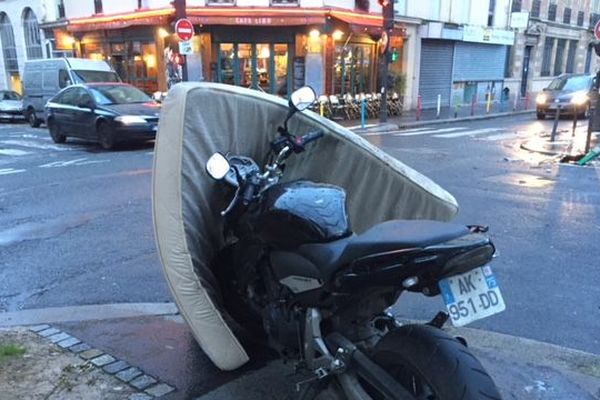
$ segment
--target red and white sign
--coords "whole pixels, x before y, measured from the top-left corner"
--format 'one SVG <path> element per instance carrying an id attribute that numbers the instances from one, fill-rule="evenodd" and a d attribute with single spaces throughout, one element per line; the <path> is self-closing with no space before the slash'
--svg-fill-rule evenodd
<path id="1" fill-rule="evenodd" d="M 175 25 L 175 31 L 178 37 L 183 41 L 187 41 L 191 39 L 194 35 L 194 27 L 192 23 L 189 19 L 178 19 Z"/>
<path id="2" fill-rule="evenodd" d="M 598 20 L 598 21 L 595 25 L 594 30 L 594 34 L 597 40 L 600 40 L 600 20 Z"/>

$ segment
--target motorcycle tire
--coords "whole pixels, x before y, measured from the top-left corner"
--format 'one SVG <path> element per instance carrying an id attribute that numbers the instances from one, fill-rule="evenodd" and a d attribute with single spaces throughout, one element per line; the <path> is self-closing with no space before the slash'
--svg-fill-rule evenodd
<path id="1" fill-rule="evenodd" d="M 385 335 L 375 346 L 371 355 L 372 360 L 385 369 L 417 398 L 422 398 L 440 400 L 502 400 L 499 392 L 493 380 L 477 359 L 464 344 L 440 329 L 427 325 L 406 325 L 392 331 Z"/>

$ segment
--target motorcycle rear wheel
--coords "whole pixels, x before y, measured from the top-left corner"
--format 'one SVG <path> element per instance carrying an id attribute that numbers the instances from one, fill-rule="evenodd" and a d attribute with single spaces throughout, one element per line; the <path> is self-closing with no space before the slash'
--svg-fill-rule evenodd
<path id="1" fill-rule="evenodd" d="M 440 329 L 427 325 L 405 325 L 385 335 L 373 349 L 371 359 L 381 366 L 418 399 L 437 400 L 473 400 L 477 399 L 496 400 L 502 400 L 494 381 L 473 354 L 459 341 Z M 374 399 L 378 398 L 377 393 L 373 393 L 374 388 L 365 388 Z"/>

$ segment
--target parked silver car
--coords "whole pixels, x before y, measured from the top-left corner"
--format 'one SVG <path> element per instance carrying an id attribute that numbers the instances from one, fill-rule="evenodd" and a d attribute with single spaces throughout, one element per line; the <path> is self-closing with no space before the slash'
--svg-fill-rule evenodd
<path id="1" fill-rule="evenodd" d="M 23 107 L 23 103 L 21 95 L 16 92 L 12 91 L 0 91 L 0 120 L 8 120 L 12 121 L 17 120 L 24 120 Z"/>

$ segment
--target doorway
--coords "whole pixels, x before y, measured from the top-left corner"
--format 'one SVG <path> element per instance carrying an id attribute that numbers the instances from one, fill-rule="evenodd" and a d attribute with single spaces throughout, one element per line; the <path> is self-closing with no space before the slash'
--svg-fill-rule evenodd
<path id="1" fill-rule="evenodd" d="M 523 63 L 523 68 L 522 73 L 520 93 L 521 97 L 525 97 L 526 95 L 528 83 L 528 73 L 532 46 L 526 46 L 525 49 Z"/>

